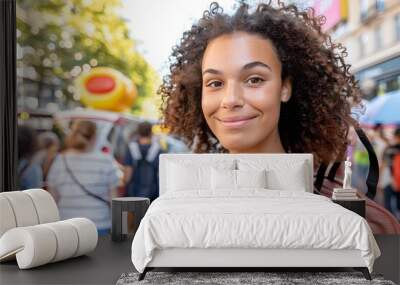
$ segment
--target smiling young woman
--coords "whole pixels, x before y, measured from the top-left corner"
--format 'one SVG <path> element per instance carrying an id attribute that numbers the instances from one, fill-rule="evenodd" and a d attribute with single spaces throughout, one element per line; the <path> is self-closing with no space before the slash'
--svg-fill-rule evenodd
<path id="1" fill-rule="evenodd" d="M 254 9 L 242 2 L 232 15 L 225 14 L 217 3 L 212 3 L 209 10 L 205 11 L 202 18 L 184 33 L 180 43 L 174 47 L 171 58 L 170 74 L 166 76 L 159 90 L 163 100 L 162 109 L 164 124 L 170 131 L 186 140 L 194 152 L 251 153 L 313 153 L 316 170 L 316 192 L 331 197 L 333 187 L 340 187 L 324 178 L 325 166 L 332 162 L 345 160 L 346 149 L 349 143 L 348 134 L 353 127 L 358 129 L 359 124 L 351 115 L 351 107 L 360 103 L 360 92 L 354 77 L 349 71 L 350 66 L 345 63 L 346 49 L 339 44 L 332 43 L 330 37 L 321 31 L 322 17 L 314 17 L 313 10 L 300 11 L 293 5 L 286 5 L 278 1 L 278 5 L 258 4 Z M 400 224 L 389 212 L 368 197 L 374 198 L 375 188 L 366 199 L 366 217 L 374 233 L 389 234 L 400 233 Z M 332 171 L 338 169 L 336 164 L 330 169 L 329 178 Z M 340 183 L 340 175 L 334 183 Z"/>
<path id="2" fill-rule="evenodd" d="M 232 153 L 284 153 L 285 149 L 282 145 L 278 129 L 281 102 L 286 102 L 290 99 L 291 91 L 291 82 L 287 79 L 283 81 L 281 77 L 281 64 L 271 41 L 265 39 L 260 36 L 242 32 L 233 32 L 235 33 L 220 36 L 210 42 L 205 51 L 202 63 L 203 75 L 202 98 L 202 109 L 204 117 L 213 134 L 217 137 L 221 144 Z"/>
<path id="3" fill-rule="evenodd" d="M 264 153 L 313 153 L 316 165 L 322 162 L 328 163 L 344 152 L 347 146 L 347 134 L 350 126 L 358 124 L 350 115 L 350 100 L 356 105 L 360 100 L 360 94 L 353 76 L 348 71 L 349 66 L 344 63 L 345 50 L 341 45 L 332 43 L 329 37 L 320 30 L 321 19 L 313 17 L 311 11 L 300 11 L 293 5 L 286 5 L 259 4 L 254 10 L 242 2 L 233 15 L 225 14 L 217 3 L 212 3 L 209 10 L 204 12 L 203 17 L 187 31 L 183 35 L 180 44 L 174 47 L 171 59 L 170 73 L 165 79 L 159 91 L 163 98 L 162 110 L 165 124 L 172 132 L 186 139 L 195 152 Z"/>

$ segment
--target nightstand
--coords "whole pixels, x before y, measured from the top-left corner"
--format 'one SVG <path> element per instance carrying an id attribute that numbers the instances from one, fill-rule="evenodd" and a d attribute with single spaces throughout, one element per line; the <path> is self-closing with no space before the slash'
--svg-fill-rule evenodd
<path id="1" fill-rule="evenodd" d="M 119 198 L 113 198 L 112 201 L 112 241 L 116 241 L 118 242 L 126 240 L 130 236 L 134 236 L 142 218 L 143 218 L 150 204 L 150 199 L 146 198 L 138 197 L 121 197 Z M 130 226 L 129 217 L 133 217 L 133 231 L 129 230 Z"/>
<path id="2" fill-rule="evenodd" d="M 364 218 L 365 218 L 365 213 L 366 203 L 365 199 L 344 200 L 336 200 L 332 199 L 333 202 L 338 204 L 345 208 L 350 210 L 358 214 Z"/>

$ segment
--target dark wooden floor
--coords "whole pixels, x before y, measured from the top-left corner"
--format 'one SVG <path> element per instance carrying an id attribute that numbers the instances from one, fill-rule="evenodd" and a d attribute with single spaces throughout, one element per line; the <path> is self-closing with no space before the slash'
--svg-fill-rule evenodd
<path id="1" fill-rule="evenodd" d="M 131 251 L 131 241 L 120 242 L 118 243 L 112 242 L 110 236 L 100 237 L 98 244 L 95 250 L 87 255 L 41 266 L 36 268 L 25 270 L 19 270 L 15 261 L 0 264 L 0 285 L 29 284 L 115 284 L 122 273 L 131 272 L 135 270 L 131 261 L 130 255 Z"/>
<path id="2" fill-rule="evenodd" d="M 15 261 L 0 264 L 0 285 L 17 284 L 115 284 L 122 273 L 131 272 L 135 271 L 131 261 L 131 239 L 124 242 L 116 243 L 112 242 L 109 236 L 99 238 L 99 243 L 95 251 L 86 256 L 84 256 L 27 270 L 19 270 Z M 383 255 L 375 262 L 374 273 L 379 273 L 383 274 L 385 278 L 400 284 L 400 236 L 375 236 Z M 338 269 L 331 268 L 324 271 L 345 271 L 350 269 L 336 268 Z M 303 269 L 280 269 L 278 270 L 294 271 Z M 312 271 L 312 269 L 308 269 L 305 271 Z"/>
<path id="3" fill-rule="evenodd" d="M 374 272 L 383 274 L 386 279 L 391 280 L 397 284 L 400 284 L 400 235 L 376 235 L 375 238 L 378 244 L 381 251 L 381 257 L 376 260 L 374 266 Z"/>

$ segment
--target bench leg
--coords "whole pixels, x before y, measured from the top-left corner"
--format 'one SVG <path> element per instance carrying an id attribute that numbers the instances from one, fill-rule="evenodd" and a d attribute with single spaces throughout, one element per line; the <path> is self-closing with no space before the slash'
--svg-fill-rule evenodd
<path id="1" fill-rule="evenodd" d="M 357 267 L 353 269 L 356 269 L 354 270 L 360 271 L 362 272 L 366 280 L 372 280 L 371 276 L 367 267 Z"/>

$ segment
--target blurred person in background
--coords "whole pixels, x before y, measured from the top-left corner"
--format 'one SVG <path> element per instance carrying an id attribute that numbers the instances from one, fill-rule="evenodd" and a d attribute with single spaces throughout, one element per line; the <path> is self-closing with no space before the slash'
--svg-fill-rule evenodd
<path id="1" fill-rule="evenodd" d="M 34 188 L 41 188 L 43 185 L 43 174 L 41 166 L 36 162 L 33 158 L 38 147 L 38 140 L 36 131 L 30 127 L 25 125 L 20 125 L 17 130 L 18 134 L 18 167 L 17 169 L 18 187 L 19 190 L 24 190 Z"/>
<path id="2" fill-rule="evenodd" d="M 82 120 L 76 120 L 71 127 L 70 132 L 67 136 L 65 141 L 66 149 L 56 157 L 50 168 L 47 179 L 49 191 L 54 195 L 58 205 L 61 219 L 68 219 L 76 217 L 86 217 L 93 221 L 98 229 L 99 235 L 103 235 L 108 233 L 111 226 L 110 202 L 112 198 L 117 196 L 117 188 L 120 184 L 121 174 L 116 164 L 114 159 L 111 155 L 98 151 L 93 151 L 96 138 L 96 126 L 93 122 Z"/>
<path id="3" fill-rule="evenodd" d="M 126 192 L 128 197 L 147 197 L 152 201 L 159 196 L 159 173 L 158 168 L 159 160 L 159 156 L 163 151 L 158 140 L 153 137 L 152 126 L 150 122 L 143 122 L 138 125 L 137 132 L 138 138 L 130 142 L 124 159 L 124 164 L 126 168 L 126 172 L 125 181 L 127 184 Z"/>
<path id="4" fill-rule="evenodd" d="M 364 146 L 363 145 L 360 140 L 357 139 L 356 145 L 355 146 L 353 150 L 353 159 L 354 163 L 353 178 L 353 186 L 364 193 L 367 193 L 366 179 L 369 169 L 369 160 L 368 153 Z"/>
<path id="5" fill-rule="evenodd" d="M 371 143 L 372 143 L 380 165 L 383 159 L 383 153 L 389 144 L 389 139 L 385 136 L 384 131 L 383 125 L 378 123 L 374 127 L 372 131 L 371 139 Z"/>
<path id="6" fill-rule="evenodd" d="M 385 130 L 383 125 L 378 123 L 374 126 L 373 131 L 371 143 L 374 149 L 377 156 L 379 167 L 379 179 L 377 187 L 378 187 L 376 195 L 374 199 L 376 201 L 383 205 L 384 205 L 384 199 L 383 190 L 386 185 L 389 184 L 391 179 L 390 174 L 388 167 L 385 167 L 383 161 L 383 154 L 385 150 L 389 144 L 389 140 L 385 134 Z"/>
<path id="7" fill-rule="evenodd" d="M 49 131 L 39 134 L 38 139 L 39 151 L 35 154 L 34 160 L 41 166 L 43 173 L 43 178 L 46 182 L 46 178 L 51 165 L 55 158 L 60 148 L 60 141 L 58 137 L 54 132 Z"/>
<path id="8" fill-rule="evenodd" d="M 354 186 L 358 189 L 365 193 L 367 192 L 367 186 L 365 182 L 368 174 L 369 168 L 369 158 L 368 153 L 361 141 L 357 139 L 355 148 L 353 152 L 354 168 Z M 381 124 L 377 124 L 371 129 L 366 129 L 364 130 L 374 149 L 378 160 L 379 165 L 381 168 L 383 161 L 383 155 L 384 151 L 388 145 L 388 140 L 385 136 L 383 132 L 383 128 Z M 385 181 L 384 176 L 380 176 L 379 185 L 377 186 L 383 189 L 382 183 Z M 375 200 L 379 200 L 383 197 L 375 197 Z"/>
<path id="9" fill-rule="evenodd" d="M 397 215 L 397 218 L 400 219 L 400 183 L 398 182 L 399 178 L 400 170 L 400 125 L 394 132 L 394 138 L 393 144 L 389 145 L 385 150 L 383 154 L 383 164 L 381 169 L 387 167 L 390 171 L 391 177 L 390 182 L 384 188 L 384 198 L 385 208 L 395 215 Z M 392 207 L 392 200 L 395 199 L 396 207 Z"/>

